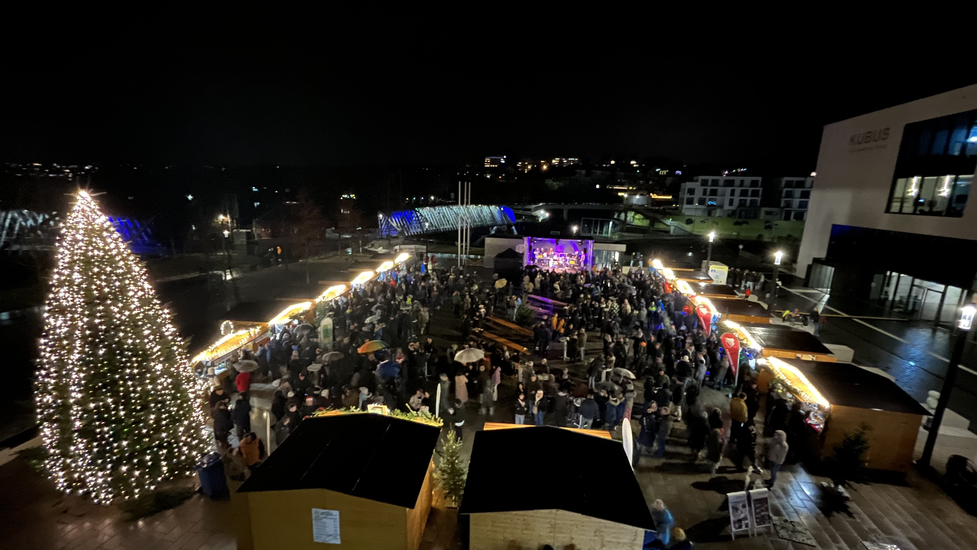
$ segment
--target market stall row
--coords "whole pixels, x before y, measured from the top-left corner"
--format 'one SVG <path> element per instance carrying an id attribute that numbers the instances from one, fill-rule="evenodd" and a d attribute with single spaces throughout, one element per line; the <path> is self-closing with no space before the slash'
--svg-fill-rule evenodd
<path id="1" fill-rule="evenodd" d="M 738 360 L 729 362 L 739 378 L 739 368 L 748 368 L 754 372 L 759 392 L 767 394 L 767 401 L 782 409 L 767 416 L 766 422 L 790 429 L 799 457 L 827 458 L 848 435 L 866 425 L 869 445 L 867 468 L 904 473 L 911 467 L 920 424 L 927 411 L 890 379 L 872 370 L 847 363 L 841 363 L 819 339 L 809 332 L 782 325 L 769 324 L 769 316 L 764 315 L 762 322 L 736 322 L 759 312 L 751 302 L 729 298 L 729 293 L 706 281 L 694 273 L 688 274 L 665 268 L 657 260 L 652 263 L 672 286 L 690 299 L 703 323 L 720 333 L 720 341 L 727 354 L 737 356 Z"/>
<path id="2" fill-rule="evenodd" d="M 311 323 L 315 316 L 316 308 L 322 304 L 335 300 L 355 288 L 376 279 L 384 277 L 387 273 L 401 268 L 412 256 L 407 253 L 401 253 L 395 259 L 381 263 L 375 270 L 366 270 L 360 273 L 347 284 L 338 284 L 330 286 L 312 300 L 302 301 L 290 304 L 279 311 L 277 303 L 273 301 L 268 304 L 245 304 L 228 312 L 220 327 L 221 337 L 193 358 L 190 363 L 193 370 L 204 376 L 213 376 L 220 377 L 226 369 L 226 362 L 242 349 L 247 348 L 253 351 L 283 326 L 300 322 Z M 331 342 L 332 326 L 328 321 L 318 328 L 320 337 L 328 347 Z M 268 317 L 268 321 L 255 320 Z M 273 316 L 268 311 L 278 311 Z"/>

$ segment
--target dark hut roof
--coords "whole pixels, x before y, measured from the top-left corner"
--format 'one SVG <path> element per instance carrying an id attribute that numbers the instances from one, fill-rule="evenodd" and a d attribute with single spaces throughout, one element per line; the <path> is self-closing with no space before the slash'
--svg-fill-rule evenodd
<path id="1" fill-rule="evenodd" d="M 737 296 L 737 294 L 731 286 L 724 284 L 707 284 L 692 282 L 689 285 L 696 294 L 712 296 L 721 296 L 733 298 Z"/>
<path id="2" fill-rule="evenodd" d="M 833 353 L 816 337 L 807 331 L 799 330 L 783 325 L 746 323 L 742 325 L 746 328 L 756 341 L 764 348 L 787 350 L 813 354 L 829 354 Z"/>
<path id="3" fill-rule="evenodd" d="M 266 323 L 283 310 L 288 305 L 278 300 L 273 299 L 269 300 L 246 302 L 239 303 L 221 316 L 221 319 L 241 322 Z"/>
<path id="4" fill-rule="evenodd" d="M 769 312 L 764 306 L 757 302 L 746 300 L 739 300 L 731 299 L 729 300 L 717 300 L 712 302 L 716 309 L 721 313 L 735 315 L 761 317 L 769 317 Z"/>
<path id="5" fill-rule="evenodd" d="M 329 287 L 321 282 L 317 284 L 315 283 L 308 285 L 292 285 L 284 288 L 275 295 L 276 300 L 294 303 L 305 301 L 312 301 L 326 290 Z"/>
<path id="6" fill-rule="evenodd" d="M 713 282 L 713 278 L 706 272 L 700 271 L 685 271 L 679 270 L 677 271 L 673 269 L 673 273 L 677 279 L 693 282 L 700 282 L 710 284 Z"/>
<path id="7" fill-rule="evenodd" d="M 830 404 L 865 409 L 878 409 L 888 411 L 921 415 L 929 415 L 924 407 L 889 378 L 849 363 L 819 362 L 796 360 L 785 361 L 798 368 L 827 400 Z"/>
<path id="8" fill-rule="evenodd" d="M 553 427 L 534 427 L 477 432 L 475 436 L 464 497 L 459 510 L 461 514 L 559 509 L 613 522 L 651 530 L 655 527 L 643 495 L 620 442 Z M 546 463 L 546 481 L 527 490 L 526 479 L 519 475 L 500 475 L 500 465 L 523 463 L 526 458 L 541 456 L 570 457 L 586 457 L 588 465 L 575 460 L 557 460 Z"/>
<path id="9" fill-rule="evenodd" d="M 345 414 L 304 419 L 292 434 L 268 458 L 240 488 L 239 492 L 280 491 L 303 489 L 323 489 L 407 508 L 414 508 L 440 433 L 437 427 L 377 414 Z"/>

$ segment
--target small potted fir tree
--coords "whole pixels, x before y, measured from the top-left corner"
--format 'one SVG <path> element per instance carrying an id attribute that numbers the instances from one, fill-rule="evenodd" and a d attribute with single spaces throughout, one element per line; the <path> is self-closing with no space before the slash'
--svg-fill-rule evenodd
<path id="1" fill-rule="evenodd" d="M 867 463 L 870 446 L 866 435 L 872 428 L 864 422 L 854 432 L 846 433 L 844 438 L 834 449 L 832 455 L 825 461 L 833 484 L 822 483 L 823 488 L 828 496 L 843 500 L 847 500 L 851 497 L 845 488 L 851 483 L 861 479 Z"/>
<path id="2" fill-rule="evenodd" d="M 467 467 L 461 454 L 462 441 L 457 439 L 453 431 L 449 431 L 447 437 L 439 454 L 440 458 L 435 472 L 435 476 L 439 484 L 447 506 L 453 508 L 458 506 L 463 496 L 466 483 Z"/>

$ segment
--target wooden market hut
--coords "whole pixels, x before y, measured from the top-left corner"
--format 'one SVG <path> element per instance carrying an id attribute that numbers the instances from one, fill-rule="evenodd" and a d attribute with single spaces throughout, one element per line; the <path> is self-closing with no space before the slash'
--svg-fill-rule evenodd
<path id="1" fill-rule="evenodd" d="M 734 288 L 726 284 L 720 284 L 697 282 L 699 283 L 690 283 L 690 287 L 694 291 L 696 295 L 715 300 L 736 300 L 740 299 Z"/>
<path id="2" fill-rule="evenodd" d="M 222 316 L 222 320 L 227 320 L 232 322 L 236 325 L 250 323 L 266 323 L 282 310 L 287 305 L 276 299 L 268 299 L 259 301 L 243 302 L 236 305 L 229 310 Z"/>
<path id="3" fill-rule="evenodd" d="M 831 351 L 816 337 L 812 333 L 783 325 L 755 323 L 741 325 L 763 349 L 763 357 L 776 357 L 784 359 L 804 359 L 810 361 L 821 361 L 832 362 L 837 361 Z"/>
<path id="4" fill-rule="evenodd" d="M 771 318 L 769 312 L 763 305 L 758 302 L 743 300 L 724 299 L 713 302 L 714 307 L 723 319 L 733 321 L 739 323 L 752 323 L 769 324 Z"/>
<path id="5" fill-rule="evenodd" d="M 702 271 L 681 269 L 682 268 L 672 268 L 672 272 L 677 280 L 683 280 L 688 282 L 701 283 L 713 283 L 713 278 L 707 273 Z"/>
<path id="6" fill-rule="evenodd" d="M 810 383 L 830 404 L 830 412 L 821 437 L 821 457 L 830 456 L 834 447 L 842 441 L 847 433 L 855 432 L 863 421 L 872 428 L 867 435 L 870 447 L 867 467 L 871 469 L 907 473 L 912 466 L 914 450 L 922 421 L 929 413 L 925 408 L 889 378 L 853 364 L 830 362 L 816 362 L 796 360 L 785 360 L 802 372 Z"/>
<path id="7" fill-rule="evenodd" d="M 332 539 L 329 548 L 416 550 L 420 544 L 431 506 L 432 496 L 432 457 L 440 432 L 439 427 L 377 414 L 343 414 L 306 418 L 234 494 L 234 515 L 238 530 L 238 549 L 273 550 L 284 548 L 295 550 L 324 548 L 322 538 Z"/>
<path id="8" fill-rule="evenodd" d="M 570 545 L 578 548 L 599 549 L 642 549 L 649 531 L 655 527 L 643 495 L 621 443 L 556 427 L 533 427 L 479 432 L 475 435 L 465 492 L 459 511 L 461 520 L 468 523 L 469 549 L 537 548 L 547 544 L 560 548 Z M 507 466 L 524 464 L 527 457 L 555 456 L 543 466 L 547 475 L 527 487 L 525 476 L 502 473 Z M 586 464 L 568 457 L 586 457 Z"/>

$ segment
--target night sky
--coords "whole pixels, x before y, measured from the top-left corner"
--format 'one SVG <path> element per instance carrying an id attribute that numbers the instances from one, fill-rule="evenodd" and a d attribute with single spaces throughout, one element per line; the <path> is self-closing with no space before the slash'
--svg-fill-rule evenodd
<path id="1" fill-rule="evenodd" d="M 538 15 L 507 14 L 506 23 L 468 16 L 455 21 L 422 15 L 315 16 L 287 13 L 247 24 L 185 14 L 138 16 L 125 25 L 112 18 L 47 17 L 21 26 L 9 21 L 1 39 L 5 88 L 0 149 L 5 161 L 191 163 L 225 165 L 351 166 L 467 162 L 484 155 L 670 158 L 690 163 L 766 162 L 813 169 L 823 124 L 973 83 L 977 76 L 962 64 L 969 55 L 905 45 L 891 33 L 882 42 L 866 39 L 866 30 L 791 26 L 761 28 L 738 25 L 710 28 L 674 19 L 629 23 L 626 13 L 613 20 L 555 21 Z"/>

